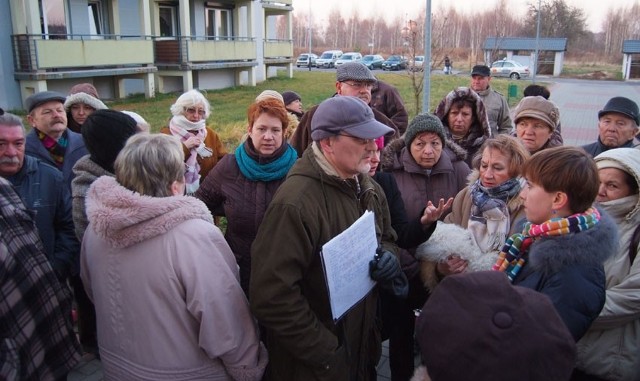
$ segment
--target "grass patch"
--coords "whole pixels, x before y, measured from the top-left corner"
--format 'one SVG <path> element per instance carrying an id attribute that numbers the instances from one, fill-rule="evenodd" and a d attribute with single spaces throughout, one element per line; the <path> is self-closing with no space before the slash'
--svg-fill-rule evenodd
<path id="1" fill-rule="evenodd" d="M 305 109 L 320 103 L 335 93 L 335 71 L 294 71 L 294 78 L 288 78 L 282 70 L 278 76 L 259 84 L 255 87 L 241 86 L 218 90 L 207 91 L 206 95 L 212 105 L 212 113 L 207 123 L 217 132 L 230 150 L 235 148 L 246 130 L 246 110 L 255 97 L 265 89 L 270 89 L 278 91 L 293 90 L 301 95 Z M 145 99 L 143 95 L 135 95 L 122 100 L 107 102 L 112 109 L 135 111 L 143 116 L 151 125 L 154 133 L 167 124 L 170 117 L 169 108 L 180 93 L 171 94 L 159 94 L 153 99 Z M 430 111 L 433 111 L 441 99 L 455 87 L 469 85 L 469 75 L 431 75 L 431 86 Z M 395 72 L 393 73 L 376 73 L 378 78 L 397 87 L 404 100 L 411 119 L 416 115 L 410 78 L 406 72 Z M 512 83 L 518 86 L 518 98 L 509 100 L 510 105 L 514 105 L 520 99 L 523 88 L 531 81 L 511 81 L 504 79 L 492 79 L 492 87 L 506 96 L 508 85 Z"/>

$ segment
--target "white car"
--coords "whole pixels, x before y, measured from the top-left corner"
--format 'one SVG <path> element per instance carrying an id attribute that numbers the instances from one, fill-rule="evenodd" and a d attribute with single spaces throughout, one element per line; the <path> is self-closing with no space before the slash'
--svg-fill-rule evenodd
<path id="1" fill-rule="evenodd" d="M 345 63 L 350 62 L 361 61 L 362 57 L 361 53 L 353 52 L 347 52 L 342 55 L 337 61 L 336 59 L 335 66 L 337 67 Z"/>

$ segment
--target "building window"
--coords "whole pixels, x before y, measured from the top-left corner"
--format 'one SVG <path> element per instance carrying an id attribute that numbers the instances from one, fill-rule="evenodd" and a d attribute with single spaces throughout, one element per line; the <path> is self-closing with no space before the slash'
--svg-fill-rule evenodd
<path id="1" fill-rule="evenodd" d="M 67 31 L 67 26 L 65 13 L 64 0 L 40 0 L 39 4 L 40 8 L 41 22 L 42 33 L 48 38 L 55 39 L 66 39 Z"/>
<path id="2" fill-rule="evenodd" d="M 88 16 L 90 32 L 93 38 L 97 38 L 97 35 L 105 34 L 103 18 L 102 5 L 100 1 L 90 1 L 88 4 Z"/>
<path id="3" fill-rule="evenodd" d="M 233 35 L 232 10 L 229 9 L 213 8 L 206 7 L 205 10 L 205 20 L 206 34 L 209 39 L 222 40 L 231 40 Z"/>
<path id="4" fill-rule="evenodd" d="M 169 6 L 159 5 L 160 31 L 160 37 L 168 38 L 172 37 L 176 37 L 178 34 L 178 27 L 177 10 L 175 6 Z"/>

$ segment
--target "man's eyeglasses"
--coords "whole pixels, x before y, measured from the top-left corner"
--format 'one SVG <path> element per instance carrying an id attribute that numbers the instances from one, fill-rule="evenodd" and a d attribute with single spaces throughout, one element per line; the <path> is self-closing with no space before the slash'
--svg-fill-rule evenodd
<path id="1" fill-rule="evenodd" d="M 202 117 L 205 117 L 206 113 L 204 109 L 198 109 L 190 107 L 191 108 L 186 108 L 184 109 L 186 114 L 193 115 L 197 114 Z"/>
<path id="2" fill-rule="evenodd" d="M 375 141 L 375 139 L 365 139 L 356 137 L 351 135 L 345 134 L 340 134 L 339 132 L 338 136 L 342 136 L 350 138 L 359 143 L 362 145 L 367 145 L 365 144 L 371 143 Z"/>
<path id="3" fill-rule="evenodd" d="M 341 82 L 348 85 L 356 89 L 371 89 L 373 88 L 375 84 L 371 82 L 348 82 L 344 81 L 346 82 Z"/>

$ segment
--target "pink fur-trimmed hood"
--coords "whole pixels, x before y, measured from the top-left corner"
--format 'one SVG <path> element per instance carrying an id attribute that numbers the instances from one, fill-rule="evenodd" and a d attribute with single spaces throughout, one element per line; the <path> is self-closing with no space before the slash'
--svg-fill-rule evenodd
<path id="1" fill-rule="evenodd" d="M 125 248 L 167 232 L 183 222 L 194 219 L 201 219 L 213 224 L 213 218 L 204 204 L 198 199 L 188 196 L 157 197 L 145 196 L 122 187 L 113 177 L 104 176 L 97 179 L 91 186 L 87 194 L 86 203 L 87 218 L 93 231 L 113 248 Z"/>

